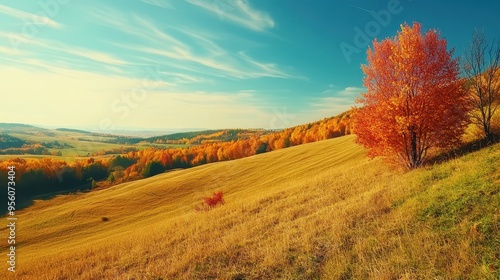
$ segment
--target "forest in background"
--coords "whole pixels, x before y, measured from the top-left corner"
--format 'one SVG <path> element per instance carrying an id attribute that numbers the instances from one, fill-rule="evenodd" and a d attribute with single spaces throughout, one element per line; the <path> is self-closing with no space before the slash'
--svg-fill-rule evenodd
<path id="1" fill-rule="evenodd" d="M 352 130 L 351 117 L 352 112 L 348 111 L 337 116 L 311 123 L 297 126 L 277 131 L 253 130 L 226 130 L 185 133 L 149 138 L 138 141 L 131 146 L 120 146 L 109 149 L 97 151 L 84 158 L 74 157 L 69 160 L 60 160 L 58 156 L 52 152 L 55 157 L 30 158 L 18 157 L 6 158 L 0 161 L 0 178 L 7 178 L 7 171 L 9 166 L 16 166 L 16 188 L 20 199 L 28 200 L 41 195 L 60 192 L 108 187 L 112 185 L 148 177 L 167 171 L 182 168 L 188 168 L 214 162 L 232 160 L 298 145 L 332 138 L 350 134 Z M 26 144 L 22 139 L 3 134 L 1 139 L 15 144 L 19 147 L 10 147 L 5 149 L 14 149 L 21 152 L 35 147 L 44 151 L 47 155 L 51 154 L 46 146 L 51 143 L 53 147 L 69 145 L 61 141 L 53 140 L 47 142 Z M 162 144 L 178 144 L 184 146 L 172 148 L 161 148 L 157 146 L 143 146 L 149 142 L 153 145 Z M 108 135 L 93 135 L 95 136 L 113 138 L 120 140 L 133 138 Z M 66 128 L 64 132 L 78 132 Z M 100 141 L 110 141 L 108 138 Z M 92 138 L 81 138 L 89 140 Z"/>

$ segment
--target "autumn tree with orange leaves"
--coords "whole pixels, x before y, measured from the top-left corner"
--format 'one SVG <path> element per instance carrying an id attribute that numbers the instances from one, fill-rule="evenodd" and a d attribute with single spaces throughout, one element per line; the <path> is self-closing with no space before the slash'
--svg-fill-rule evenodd
<path id="1" fill-rule="evenodd" d="M 458 60 L 452 57 L 453 51 L 447 51 L 447 42 L 433 29 L 422 35 L 420 23 L 414 23 L 412 27 L 406 24 L 401 26 L 401 31 L 393 38 L 389 38 L 379 42 L 375 39 L 372 47 L 367 52 L 367 64 L 361 67 L 365 75 L 364 84 L 367 90 L 357 102 L 363 105 L 355 113 L 355 128 L 357 136 L 357 142 L 369 149 L 369 156 L 384 156 L 388 159 L 403 163 L 410 169 L 417 168 L 423 164 L 430 148 L 447 148 L 459 144 L 468 122 L 467 115 L 469 108 L 462 81 L 458 78 L 459 70 Z"/>

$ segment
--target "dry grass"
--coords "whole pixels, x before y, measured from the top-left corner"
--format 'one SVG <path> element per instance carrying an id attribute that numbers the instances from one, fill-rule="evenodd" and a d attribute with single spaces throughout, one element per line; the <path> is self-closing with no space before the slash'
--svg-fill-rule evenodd
<path id="1" fill-rule="evenodd" d="M 387 169 L 380 159 L 367 160 L 362 149 L 353 143 L 354 135 L 290 148 L 235 161 L 215 163 L 186 170 L 172 172 L 90 193 L 58 197 L 49 201 L 38 202 L 18 215 L 18 270 L 14 276 L 5 267 L 0 272 L 0 279 L 295 279 L 442 279 L 457 278 L 494 279 L 500 277 L 500 207 L 500 145 L 440 165 L 406 173 L 398 173 Z M 224 192 L 226 204 L 207 212 L 195 212 L 194 207 L 206 196 L 219 190 Z M 6 254 L 6 242 L 2 241 L 1 256 Z M 7 236 L 4 228 L 0 235 Z"/>

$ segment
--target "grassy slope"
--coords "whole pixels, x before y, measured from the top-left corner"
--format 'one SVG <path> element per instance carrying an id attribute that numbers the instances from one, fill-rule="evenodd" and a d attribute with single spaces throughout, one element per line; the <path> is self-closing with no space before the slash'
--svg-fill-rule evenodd
<path id="1" fill-rule="evenodd" d="M 206 165 L 186 170 L 176 171 L 86 194 L 65 196 L 38 203 L 18 214 L 18 271 L 15 276 L 20 279 L 85 279 L 134 277 L 140 279 L 189 279 L 217 277 L 223 279 L 312 279 L 316 278 L 333 279 L 414 279 L 453 278 L 463 275 L 484 279 L 500 277 L 500 169 L 500 145 L 495 146 L 444 164 L 403 174 L 390 171 L 379 160 L 367 160 L 362 149 L 353 143 L 354 135 L 290 148 L 239 160 Z M 226 205 L 205 213 L 196 213 L 193 206 L 215 190 L 225 191 Z M 0 280 L 11 276 L 4 266 L 0 271 Z M 0 255 L 6 256 L 5 240 Z M 0 236 L 7 236 L 7 229 L 1 229 Z M 109 222 L 102 222 L 101 217 L 109 217 Z"/>

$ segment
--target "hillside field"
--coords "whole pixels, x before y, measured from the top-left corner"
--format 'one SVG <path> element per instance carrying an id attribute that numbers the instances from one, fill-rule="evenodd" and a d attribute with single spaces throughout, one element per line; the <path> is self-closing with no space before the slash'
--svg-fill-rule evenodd
<path id="1" fill-rule="evenodd" d="M 461 279 L 500 279 L 500 144 L 443 163 L 408 172 L 393 171 L 379 158 L 370 160 L 365 157 L 365 150 L 353 142 L 356 137 L 351 135 L 288 148 L 237 160 L 213 163 L 188 169 L 168 172 L 149 178 L 117 185 L 107 189 L 80 194 L 66 195 L 43 201 L 17 213 L 17 254 L 16 274 L 9 272 L 5 260 L 0 271 L 0 279 Z M 196 212 L 194 207 L 215 191 L 224 191 L 226 204 L 206 212 Z M 0 254 L 5 258 L 8 252 L 6 238 L 2 238 Z M 0 230 L 0 236 L 9 236 L 5 227 Z"/>
<path id="2" fill-rule="evenodd" d="M 145 143 L 134 143 L 132 144 L 118 143 L 116 139 L 124 136 L 95 136 L 79 132 L 38 129 L 41 131 L 32 132 L 28 132 L 16 130 L 12 132 L 9 131 L 9 135 L 30 143 L 52 143 L 56 142 L 66 147 L 49 148 L 50 152 L 61 152 L 61 157 L 54 156 L 51 158 L 68 161 L 72 161 L 78 158 L 91 156 L 102 151 L 125 148 L 135 148 L 140 150 L 152 147 L 161 148 L 180 148 L 189 146 L 182 144 L 167 144 Z M 16 157 L 25 158 L 33 158 L 32 155 L 0 155 L 0 159 Z M 51 156 L 46 155 L 41 155 L 46 158 Z"/>

